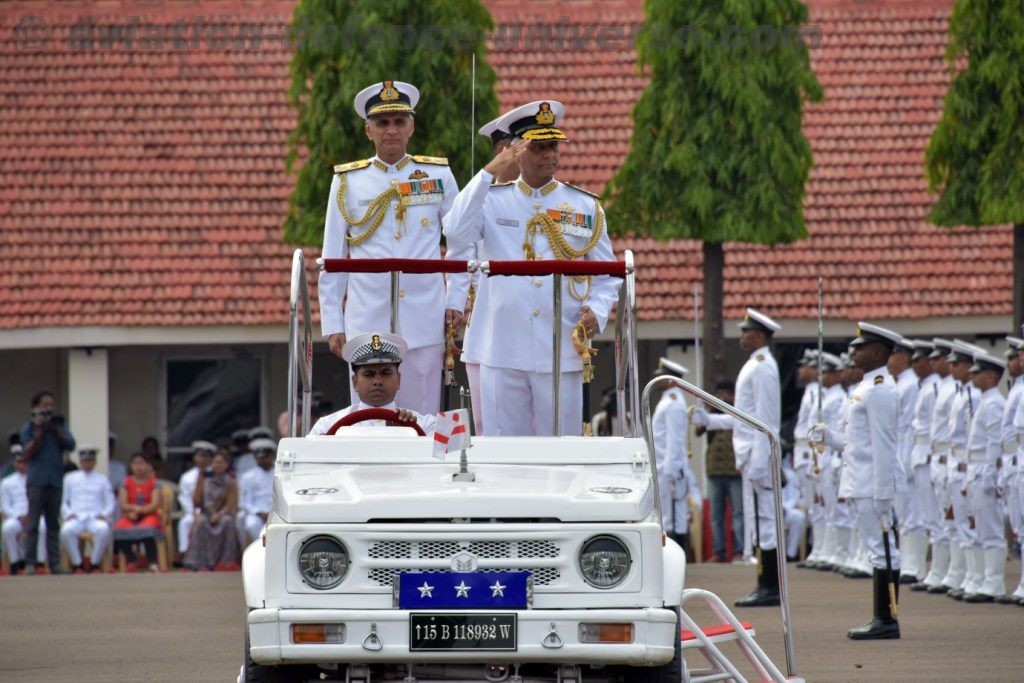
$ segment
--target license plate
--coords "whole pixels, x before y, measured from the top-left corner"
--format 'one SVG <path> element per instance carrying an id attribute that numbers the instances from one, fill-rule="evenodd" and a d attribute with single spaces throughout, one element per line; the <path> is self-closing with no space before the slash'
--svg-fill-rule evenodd
<path id="1" fill-rule="evenodd" d="M 508 613 L 471 613 L 467 614 L 451 613 L 438 614 L 424 613 L 412 613 L 409 622 L 410 634 L 409 639 L 411 651 L 517 651 L 517 615 Z"/>

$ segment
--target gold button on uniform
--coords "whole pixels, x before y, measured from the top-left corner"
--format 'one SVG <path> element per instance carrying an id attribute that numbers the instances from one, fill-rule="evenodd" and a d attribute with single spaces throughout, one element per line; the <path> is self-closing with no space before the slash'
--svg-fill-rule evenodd
<path id="1" fill-rule="evenodd" d="M 533 317 L 538 317 L 539 315 L 539 309 L 534 309 L 532 312 Z"/>
<path id="2" fill-rule="evenodd" d="M 404 291 L 405 290 L 400 290 L 398 294 L 399 298 L 405 298 L 406 294 Z"/>
<path id="3" fill-rule="evenodd" d="M 541 281 L 537 280 L 534 281 L 534 286 L 538 288 L 540 288 L 542 285 Z"/>
<path id="4" fill-rule="evenodd" d="M 421 219 L 421 225 L 425 228 L 429 227 L 430 223 L 430 222 L 429 218 L 425 217 Z"/>

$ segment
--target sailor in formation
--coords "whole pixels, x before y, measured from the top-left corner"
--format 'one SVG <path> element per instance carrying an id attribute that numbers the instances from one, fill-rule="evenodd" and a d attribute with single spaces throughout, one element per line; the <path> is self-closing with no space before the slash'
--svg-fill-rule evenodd
<path id="1" fill-rule="evenodd" d="M 365 133 L 376 148 L 373 157 L 336 166 L 329 196 L 322 254 L 324 258 L 385 258 L 439 259 L 441 223 L 459 190 L 445 158 L 409 155 L 406 149 L 415 129 L 415 108 L 419 99 L 419 91 L 408 83 L 386 80 L 363 89 L 353 101 L 357 114 L 365 120 Z M 432 415 L 440 408 L 441 375 L 446 328 L 461 326 L 463 305 L 456 310 L 444 310 L 445 280 L 441 274 L 401 274 L 398 297 L 399 331 L 409 348 L 404 361 L 404 379 L 398 401 L 413 410 Z M 373 331 L 390 318 L 389 277 L 387 273 L 320 273 L 318 290 L 323 333 L 333 354 L 340 356 L 346 340 Z M 452 277 L 466 279 L 468 274 Z"/>
<path id="2" fill-rule="evenodd" d="M 917 378 L 918 386 L 908 438 L 912 442 L 908 480 L 920 525 L 919 531 L 910 531 L 901 527 L 901 546 L 905 561 L 903 576 L 911 574 L 910 567 L 916 567 L 910 591 L 926 591 L 929 585 L 939 585 L 942 576 L 929 576 L 927 560 L 928 548 L 931 542 L 933 563 L 945 570 L 948 565 L 948 541 L 941 520 L 938 502 L 932 483 L 930 463 L 932 419 L 941 381 L 940 375 L 936 372 L 931 355 L 935 348 L 934 343 L 926 340 L 913 340 L 914 350 L 911 357 L 912 367 Z"/>
<path id="3" fill-rule="evenodd" d="M 1011 527 L 1019 544 L 1024 547 L 1024 340 L 1020 337 L 1008 337 L 1010 356 L 1007 366 L 1013 378 L 1004 416 L 1002 454 L 999 464 L 999 483 L 997 492 L 1001 492 Z M 1009 594 L 998 599 L 1000 603 L 1024 605 L 1024 562 L 1022 562 L 1021 574 L 1018 585 Z"/>
<path id="4" fill-rule="evenodd" d="M 359 399 L 348 407 L 320 418 L 311 428 L 310 436 L 327 434 L 341 419 L 350 414 L 375 408 L 382 408 L 395 411 L 397 415 L 397 422 L 415 422 L 428 434 L 433 432 L 436 421 L 435 413 L 424 414 L 405 408 L 399 408 L 397 402 L 403 377 L 399 369 L 407 349 L 405 341 L 399 336 L 383 332 L 369 332 L 348 340 L 342 350 L 342 357 L 352 368 L 352 391 Z M 362 420 L 359 424 L 369 426 L 382 426 L 386 424 L 383 419 Z"/>
<path id="5" fill-rule="evenodd" d="M 823 508 L 818 502 L 814 472 L 816 464 L 820 470 L 819 457 L 811 450 L 808 439 L 809 430 L 814 423 L 821 389 L 818 374 L 818 350 L 805 349 L 797 367 L 797 381 L 804 389 L 798 411 L 794 432 L 793 469 L 801 499 L 807 507 L 808 517 L 811 525 L 813 542 L 819 546 L 824 536 L 824 525 Z M 800 567 L 807 566 L 808 561 L 818 561 L 818 556 L 809 556 L 806 561 L 799 562 Z"/>
<path id="6" fill-rule="evenodd" d="M 480 389 L 484 433 L 490 435 L 552 435 L 552 410 L 559 410 L 561 434 L 578 435 L 582 432 L 582 359 L 571 342 L 578 323 L 585 338 L 593 338 L 605 325 L 617 295 L 618 281 L 606 276 L 565 277 L 562 284 L 562 346 L 560 352 L 559 405 L 553 406 L 553 276 L 514 277 L 494 277 L 478 292 L 474 307 L 474 320 L 465 343 L 468 356 L 480 363 Z M 614 261 L 603 210 L 596 196 L 556 180 L 561 142 L 567 139 L 560 127 L 565 107 L 554 99 L 525 104 L 502 117 L 500 124 L 515 138 L 512 144 L 498 155 L 460 192 L 444 222 L 449 248 L 459 251 L 476 248 L 480 260 L 567 260 Z M 463 311 L 468 293 L 465 279 L 457 281 L 447 301 L 450 309 Z M 517 167 L 519 172 L 515 182 L 493 183 L 494 178 L 508 175 Z"/>
<path id="7" fill-rule="evenodd" d="M 255 457 L 257 466 L 251 469 L 240 478 L 238 483 L 239 493 L 239 510 L 237 518 L 237 527 L 238 537 L 243 548 L 250 542 L 259 538 L 273 506 L 273 487 L 277 445 L 274 440 L 267 438 L 259 438 L 249 444 L 249 448 Z"/>
<path id="8" fill-rule="evenodd" d="M 897 447 L 899 471 L 895 503 L 900 535 L 901 565 L 900 581 L 904 584 L 912 584 L 917 582 L 919 567 L 918 543 L 923 537 L 923 525 L 913 493 L 913 472 L 911 461 L 913 446 L 913 433 L 912 426 L 919 387 L 919 380 L 912 366 L 914 344 L 912 340 L 900 336 L 888 359 L 888 370 L 896 384 L 898 403 L 897 424 Z"/>
<path id="9" fill-rule="evenodd" d="M 732 430 L 737 469 L 741 472 L 744 488 L 744 507 L 755 519 L 747 518 L 754 532 L 758 558 L 757 586 L 749 595 L 736 601 L 736 606 L 766 606 L 779 604 L 777 549 L 775 505 L 769 441 L 765 435 L 729 415 L 709 413 L 699 406 L 692 415 L 693 424 L 712 430 Z M 764 422 L 778 436 L 781 422 L 781 390 L 778 367 L 769 345 L 773 336 L 781 327 L 775 320 L 757 310 L 748 308 L 741 324 L 740 346 L 751 354 L 739 373 L 736 384 L 735 408 Z"/>
<path id="10" fill-rule="evenodd" d="M 61 544 L 71 563 L 73 571 L 84 570 L 79 538 L 84 533 L 92 534 L 92 547 L 88 572 L 99 568 L 110 543 L 113 519 L 117 503 L 113 489 L 107 477 L 95 470 L 98 448 L 83 445 L 79 450 L 79 469 L 64 476 L 61 509 L 62 522 L 60 530 Z"/>
<path id="11" fill-rule="evenodd" d="M 691 517 L 690 498 L 698 509 L 702 509 L 703 499 L 699 484 L 690 465 L 687 450 L 688 419 L 684 391 L 674 386 L 664 391 L 654 411 L 652 419 L 653 438 L 658 474 L 663 526 L 669 536 L 685 549 Z M 682 378 L 689 372 L 685 367 L 666 358 L 661 358 L 657 374 L 670 374 Z"/>
<path id="12" fill-rule="evenodd" d="M 894 501 L 901 472 L 897 447 L 897 422 L 899 402 L 895 383 L 887 368 L 889 356 L 901 338 L 899 334 L 882 327 L 862 322 L 858 325 L 857 336 L 851 343 L 850 358 L 864 373 L 863 378 L 851 393 L 845 432 L 839 435 L 822 424 L 816 426 L 819 440 L 843 451 L 839 498 L 850 501 L 856 517 L 856 528 L 862 546 L 867 550 L 874 581 L 874 608 L 872 618 L 863 626 L 849 630 L 847 636 L 855 640 L 900 638 L 900 631 L 889 589 L 893 585 L 898 596 L 900 559 L 893 530 Z"/>

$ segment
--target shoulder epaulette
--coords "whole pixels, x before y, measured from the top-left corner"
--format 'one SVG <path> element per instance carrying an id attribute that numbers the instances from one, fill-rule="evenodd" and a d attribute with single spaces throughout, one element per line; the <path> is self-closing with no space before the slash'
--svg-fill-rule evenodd
<path id="1" fill-rule="evenodd" d="M 412 159 L 417 163 L 439 165 L 448 166 L 449 164 L 448 159 L 443 157 L 436 157 L 420 155 L 411 155 Z"/>
<path id="2" fill-rule="evenodd" d="M 763 361 L 765 360 L 765 356 L 763 354 L 759 354 L 756 356 L 756 360 L 759 361 Z"/>
<path id="3" fill-rule="evenodd" d="M 589 196 L 597 200 L 600 200 L 600 196 L 588 191 L 584 189 L 568 183 L 562 183 L 562 184 L 572 189 L 576 190 Z"/>
<path id="4" fill-rule="evenodd" d="M 881 375 L 879 375 L 874 378 L 874 384 L 877 385 L 882 384 L 884 381 L 884 377 Z"/>
<path id="5" fill-rule="evenodd" d="M 364 159 L 334 166 L 334 173 L 339 174 L 368 167 L 371 163 L 371 159 Z"/>

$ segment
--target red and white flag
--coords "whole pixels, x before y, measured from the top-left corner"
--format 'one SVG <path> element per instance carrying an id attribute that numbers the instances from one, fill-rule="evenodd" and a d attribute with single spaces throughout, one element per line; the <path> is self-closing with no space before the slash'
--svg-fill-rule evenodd
<path id="1" fill-rule="evenodd" d="M 468 425 L 469 417 L 467 409 L 461 409 L 438 413 L 435 426 L 433 456 L 439 459 L 443 459 L 446 453 L 465 449 L 470 447 L 470 435 Z"/>

